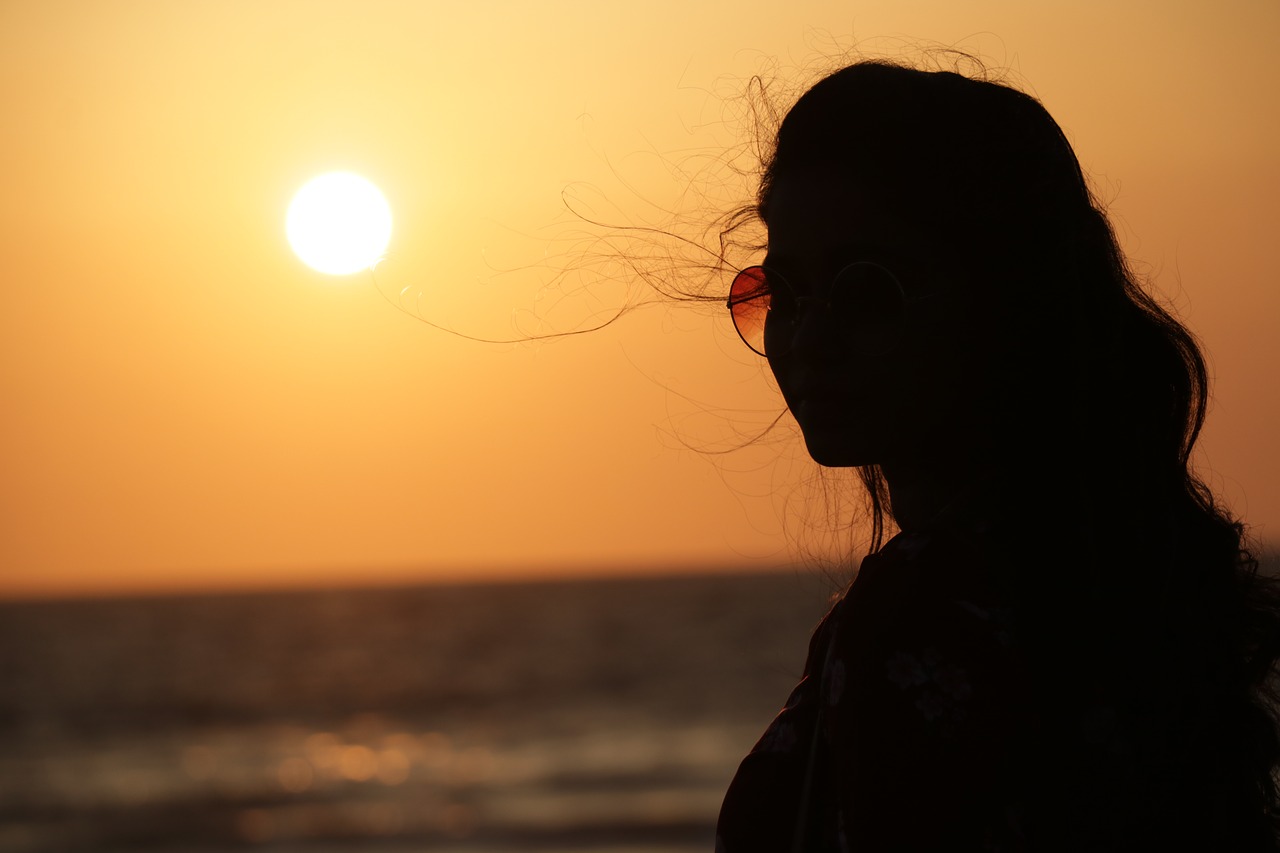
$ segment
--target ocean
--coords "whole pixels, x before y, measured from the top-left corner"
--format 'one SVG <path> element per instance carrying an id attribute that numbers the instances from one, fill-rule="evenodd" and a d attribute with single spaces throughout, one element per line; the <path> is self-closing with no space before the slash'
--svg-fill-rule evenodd
<path id="1" fill-rule="evenodd" d="M 0 612 L 0 851 L 261 851 L 269 853 L 580 851 L 584 853 L 710 852 L 719 803 L 738 763 L 782 704 L 801 673 L 809 634 L 827 608 L 836 584 L 816 572 L 787 573 L 2 603 Z"/>

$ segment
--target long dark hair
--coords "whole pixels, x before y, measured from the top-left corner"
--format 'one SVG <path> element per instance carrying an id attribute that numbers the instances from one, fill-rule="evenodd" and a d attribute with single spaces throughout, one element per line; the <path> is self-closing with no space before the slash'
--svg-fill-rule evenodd
<path id="1" fill-rule="evenodd" d="M 772 189 L 781 177 L 808 170 L 854 179 L 896 215 L 924 232 L 935 252 L 961 271 L 975 355 L 976 408 L 1000 413 L 990 423 L 998 477 L 1038 512 L 1019 517 L 1028 530 L 1015 548 L 1034 550 L 1044 570 L 1024 573 L 1024 593 L 1059 615 L 1041 637 L 1065 667 L 1075 659 L 1110 660 L 1116 672 L 1137 666 L 1147 677 L 1117 675 L 1154 694 L 1134 703 L 1174 702 L 1181 712 L 1152 711 L 1152 738 L 1195 742 L 1180 755 L 1179 779 L 1195 779 L 1200 812 L 1210 814 L 1219 849 L 1275 849 L 1280 805 L 1272 772 L 1280 759 L 1272 675 L 1280 649 L 1280 597 L 1248 550 L 1243 526 L 1220 505 L 1190 463 L 1204 421 L 1209 391 L 1205 360 L 1193 334 L 1141 284 L 1125 257 L 1064 133 L 1036 99 L 1008 85 L 975 76 L 868 60 L 829 74 L 806 92 L 787 113 L 765 158 L 754 213 L 766 222 Z M 870 500 L 873 550 L 879 547 L 891 507 L 883 472 L 874 464 L 860 470 Z M 1204 732 L 1160 731 L 1165 726 L 1200 726 Z M 1080 631 L 1083 613 L 1100 627 Z"/>

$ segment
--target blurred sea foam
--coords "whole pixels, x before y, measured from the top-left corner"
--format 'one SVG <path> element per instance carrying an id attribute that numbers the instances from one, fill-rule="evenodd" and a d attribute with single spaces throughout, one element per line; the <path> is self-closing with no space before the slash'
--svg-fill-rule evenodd
<path id="1" fill-rule="evenodd" d="M 835 588 L 817 572 L 152 598 L 0 603 L 0 851 L 136 850 L 171 851 L 559 851 L 710 851 L 720 799 L 736 767 L 800 676 L 807 640 Z"/>

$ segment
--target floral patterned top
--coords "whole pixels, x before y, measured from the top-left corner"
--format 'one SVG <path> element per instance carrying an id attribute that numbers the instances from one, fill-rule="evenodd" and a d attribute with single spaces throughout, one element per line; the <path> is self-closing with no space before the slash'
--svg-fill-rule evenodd
<path id="1" fill-rule="evenodd" d="M 1093 540 L 1047 537 L 1031 503 L 1014 524 L 1006 516 L 998 531 L 961 510 L 936 519 L 928 530 L 900 534 L 862 563 L 858 576 L 814 632 L 802 680 L 737 772 L 724 798 L 717 830 L 717 853 L 883 853 L 887 851 L 982 851 L 986 853 L 1129 853 L 1136 850 L 1276 851 L 1280 817 L 1268 813 L 1258 789 L 1272 732 L 1270 718 L 1253 714 L 1231 679 L 1237 648 L 1214 613 L 1217 605 L 1193 569 L 1165 570 L 1158 585 L 1140 583 L 1148 567 L 1130 572 L 1122 525 Z"/>
<path id="2" fill-rule="evenodd" d="M 982 536 L 935 531 L 927 534 L 899 534 L 877 553 L 865 558 L 854 583 L 819 625 L 811 641 L 804 676 L 761 739 L 743 761 L 724 799 L 717 831 L 717 853 L 786 853 L 790 851 L 982 850 L 1011 851 L 1025 847 L 1009 733 L 1018 723 L 1023 665 L 1003 598 L 986 569 Z"/>

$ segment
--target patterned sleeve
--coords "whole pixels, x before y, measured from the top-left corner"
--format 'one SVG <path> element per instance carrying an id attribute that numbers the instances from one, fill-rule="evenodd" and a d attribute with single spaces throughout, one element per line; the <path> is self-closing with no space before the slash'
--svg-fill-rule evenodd
<path id="1" fill-rule="evenodd" d="M 797 821 L 801 819 L 803 792 L 808 775 L 820 701 L 817 676 L 830 641 L 829 616 L 818 628 L 811 639 L 803 677 L 761 738 L 741 763 L 723 801 L 717 827 L 716 853 L 787 853 L 792 847 Z"/>
<path id="2" fill-rule="evenodd" d="M 841 848 L 852 850 L 965 850 L 1010 851 L 1023 849 L 1022 824 L 1012 763 L 1019 704 L 1024 701 L 1023 681 L 1006 613 L 987 601 L 949 596 L 880 612 L 861 620 L 855 606 L 842 627 L 823 678 L 832 764 L 838 796 L 837 832 Z M 866 596 L 862 605 L 882 604 L 894 596 Z"/>

